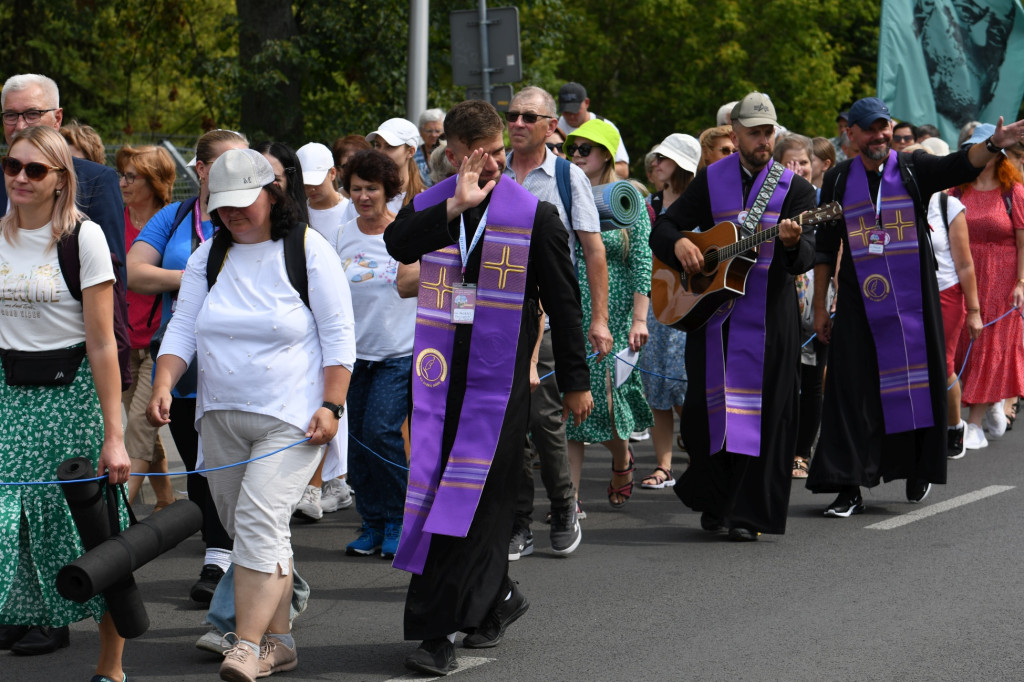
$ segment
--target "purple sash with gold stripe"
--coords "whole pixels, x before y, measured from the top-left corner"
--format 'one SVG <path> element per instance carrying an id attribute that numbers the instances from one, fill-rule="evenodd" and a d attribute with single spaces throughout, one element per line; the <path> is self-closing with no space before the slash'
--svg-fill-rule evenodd
<path id="1" fill-rule="evenodd" d="M 892 151 L 886 162 L 881 180 L 881 206 L 880 219 L 884 233 L 883 253 L 870 253 L 873 231 L 878 242 L 875 208 L 871 198 L 865 169 L 860 158 L 855 158 L 850 168 L 843 204 L 851 254 L 878 360 L 880 379 L 880 390 L 885 430 L 889 434 L 930 427 L 934 424 L 927 365 L 918 236 L 914 203 L 902 182 L 896 152 Z"/>
<path id="2" fill-rule="evenodd" d="M 723 306 L 706 324 L 706 393 L 711 454 L 723 450 L 758 457 L 760 449 L 768 273 L 774 252 L 774 239 L 760 245 L 755 263 L 748 273 L 744 295 Z M 739 155 L 733 155 L 708 167 L 707 176 L 713 218 L 717 224 L 724 221 L 741 223 L 740 214 L 745 214 L 759 194 L 773 162 L 765 166 L 758 175 L 745 203 L 740 180 Z M 779 221 L 781 209 L 792 182 L 793 172 L 785 170 L 773 192 L 757 226 L 758 231 L 772 227 Z M 730 319 L 730 343 L 725 357 L 722 331 L 725 319 Z"/>
<path id="3" fill-rule="evenodd" d="M 414 350 L 413 403 L 411 459 L 402 536 L 393 566 L 421 574 L 426 560 L 432 533 L 465 538 L 472 523 L 496 449 L 511 390 L 520 330 L 531 234 L 538 200 L 513 181 L 499 181 L 491 193 L 483 242 L 463 408 L 455 440 L 446 465 L 442 465 L 442 441 L 456 326 L 450 323 L 452 286 L 461 280 L 461 258 L 456 244 L 422 257 Z M 414 198 L 417 212 L 453 197 L 457 180 L 454 176 Z"/>

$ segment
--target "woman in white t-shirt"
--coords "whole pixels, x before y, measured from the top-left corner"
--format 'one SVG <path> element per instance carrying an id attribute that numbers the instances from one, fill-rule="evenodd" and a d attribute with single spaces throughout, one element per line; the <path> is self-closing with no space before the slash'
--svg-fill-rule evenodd
<path id="1" fill-rule="evenodd" d="M 351 302 L 338 256 L 318 233 L 297 222 L 293 201 L 275 183 L 273 168 L 264 156 L 250 149 L 227 150 L 214 163 L 209 176 L 209 209 L 218 231 L 190 256 L 182 281 L 177 308 L 169 323 L 158 356 L 148 414 L 153 423 L 168 424 L 172 399 L 170 392 L 194 356 L 199 370 L 196 413 L 205 465 L 218 470 L 208 472 L 209 487 L 220 519 L 233 539 L 234 595 L 237 638 L 221 664 L 221 679 L 247 679 L 297 667 L 297 658 L 288 615 L 293 581 L 289 520 L 321 456 L 341 425 L 355 349 Z M 298 291 L 286 268 L 286 243 L 303 252 L 306 275 L 305 291 Z M 220 265 L 208 269 L 217 276 L 210 288 L 207 265 L 213 251 L 223 248 Z"/>
<path id="2" fill-rule="evenodd" d="M 405 449 L 401 428 L 411 409 L 411 370 L 417 299 L 401 297 L 401 293 L 416 296 L 420 266 L 399 264 L 388 254 L 382 234 L 395 217 L 387 202 L 401 190 L 399 169 L 392 159 L 377 150 L 359 152 L 347 163 L 342 179 L 359 216 L 344 227 L 333 244 L 342 261 L 351 294 L 356 330 L 356 357 L 350 389 L 350 413 L 349 478 L 356 491 L 356 508 L 362 519 L 361 535 L 345 548 L 348 555 L 371 555 L 380 550 L 382 558 L 394 557 L 402 530 L 407 477 Z"/>
<path id="3" fill-rule="evenodd" d="M 69 457 L 86 456 L 113 485 L 127 482 L 131 464 L 124 446 L 121 419 L 121 381 L 113 323 L 113 266 L 101 227 L 89 221 L 75 206 L 76 178 L 67 144 L 56 130 L 42 125 L 15 132 L 8 156 L 3 159 L 4 178 L 12 210 L 0 220 L 0 345 L 4 353 L 0 399 L 0 478 L 5 481 L 51 481 L 59 464 Z M 18 647 L 53 640 L 46 652 L 68 644 L 68 624 L 91 616 L 99 622 L 100 656 L 94 679 L 121 681 L 123 645 L 101 595 L 81 605 L 62 598 L 55 589 L 57 571 L 83 553 L 83 547 L 60 485 L 0 486 L 0 521 L 5 530 L 0 537 L 0 563 L 5 569 L 0 580 L 0 619 L 7 648 L 24 653 L 45 653 Z M 58 261 L 59 240 L 74 237 L 74 228 L 80 220 L 79 247 L 81 302 L 70 294 Z"/>

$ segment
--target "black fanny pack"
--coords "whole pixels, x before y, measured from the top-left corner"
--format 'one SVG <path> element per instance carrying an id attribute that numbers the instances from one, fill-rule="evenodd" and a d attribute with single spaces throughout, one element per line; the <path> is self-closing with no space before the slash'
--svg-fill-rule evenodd
<path id="1" fill-rule="evenodd" d="M 24 351 L 0 349 L 0 353 L 6 384 L 12 386 L 59 386 L 72 384 L 86 352 L 85 344 L 80 344 L 69 348 L 43 351 Z"/>

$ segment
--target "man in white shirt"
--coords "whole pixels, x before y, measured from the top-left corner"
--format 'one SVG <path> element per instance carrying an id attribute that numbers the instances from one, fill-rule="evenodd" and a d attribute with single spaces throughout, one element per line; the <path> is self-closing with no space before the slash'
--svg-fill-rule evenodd
<path id="1" fill-rule="evenodd" d="M 607 306 L 608 284 L 604 245 L 600 237 L 600 223 L 589 180 L 580 168 L 563 160 L 569 170 L 570 207 L 565 206 L 560 195 L 556 178 L 558 158 L 544 144 L 556 127 L 554 98 L 543 89 L 531 86 L 519 91 L 511 101 L 506 115 L 512 149 L 504 172 L 539 199 L 554 204 L 569 235 L 570 250 L 575 260 L 575 242 L 579 241 L 587 266 L 589 284 L 592 294 L 592 325 L 588 335 L 592 348 L 602 353 L 610 351 L 612 340 L 607 324 Z M 575 550 L 581 539 L 575 502 L 575 491 L 570 480 L 561 399 L 554 381 L 545 381 L 536 388 L 531 397 L 530 432 L 541 462 L 542 477 L 551 503 L 551 545 L 556 554 L 568 554 Z M 516 521 L 509 549 L 510 561 L 533 552 L 533 538 L 530 526 L 533 509 L 533 475 L 531 462 L 525 461 L 517 506 Z M 544 334 L 534 352 L 533 378 L 547 374 L 555 367 L 550 335 Z"/>
<path id="2" fill-rule="evenodd" d="M 614 127 L 613 123 L 589 111 L 589 101 L 586 90 L 580 83 L 570 82 L 560 88 L 558 98 L 558 110 L 561 115 L 557 122 L 557 127 L 562 133 L 566 137 L 585 122 L 597 118 L 601 118 Z M 620 133 L 620 142 L 615 158 L 616 173 L 622 178 L 629 178 L 629 157 Z"/>

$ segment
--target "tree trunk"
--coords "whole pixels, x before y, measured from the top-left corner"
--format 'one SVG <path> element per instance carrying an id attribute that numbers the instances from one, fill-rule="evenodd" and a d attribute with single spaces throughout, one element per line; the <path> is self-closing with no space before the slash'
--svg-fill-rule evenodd
<path id="1" fill-rule="evenodd" d="M 251 140 L 264 139 L 286 142 L 296 146 L 303 142 L 303 120 L 301 108 L 301 68 L 288 57 L 290 49 L 273 50 L 276 55 L 262 54 L 270 41 L 288 42 L 298 37 L 298 31 L 290 0 L 236 0 L 238 19 L 241 109 L 240 114 L 241 129 Z M 284 79 L 267 78 L 268 70 L 278 71 Z"/>

